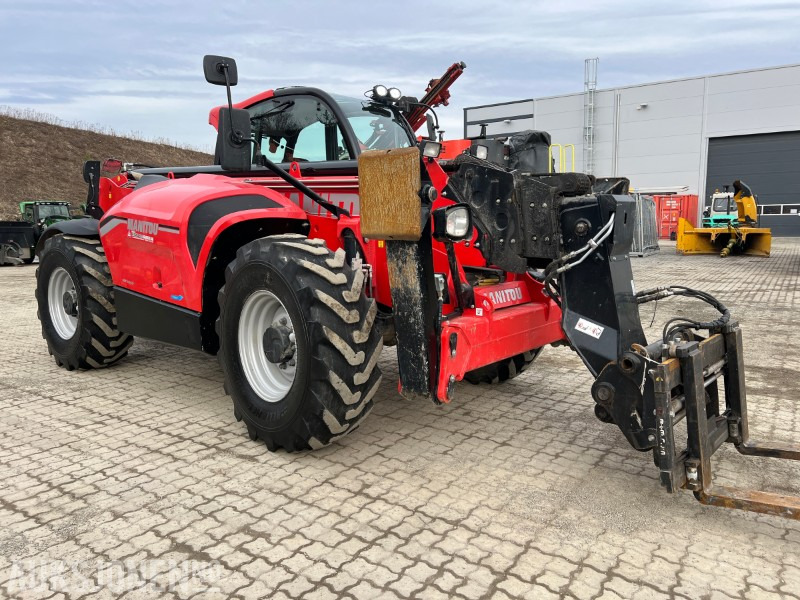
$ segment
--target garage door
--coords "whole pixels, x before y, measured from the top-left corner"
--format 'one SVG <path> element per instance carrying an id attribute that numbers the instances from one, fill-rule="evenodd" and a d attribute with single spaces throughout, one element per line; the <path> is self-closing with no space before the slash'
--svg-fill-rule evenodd
<path id="1" fill-rule="evenodd" d="M 725 185 L 730 186 L 734 180 L 740 179 L 749 185 L 758 198 L 762 215 L 761 225 L 772 229 L 773 236 L 800 236 L 800 131 L 727 137 L 709 139 L 706 187 L 706 200 L 717 189 L 722 191 Z"/>

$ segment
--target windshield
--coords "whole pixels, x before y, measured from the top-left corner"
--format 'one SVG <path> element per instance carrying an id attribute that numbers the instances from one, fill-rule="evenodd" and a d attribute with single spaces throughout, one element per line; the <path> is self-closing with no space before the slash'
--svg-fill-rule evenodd
<path id="1" fill-rule="evenodd" d="M 37 207 L 38 211 L 38 219 L 44 219 L 52 217 L 69 217 L 69 211 L 67 206 L 63 205 L 40 205 Z"/>
<path id="2" fill-rule="evenodd" d="M 407 128 L 400 124 L 399 119 L 393 111 L 387 107 L 367 100 L 347 97 L 334 96 L 359 141 L 360 150 L 399 148 L 410 147 L 415 143 Z"/>
<path id="3" fill-rule="evenodd" d="M 713 212 L 720 212 L 727 213 L 729 210 L 728 206 L 729 200 L 731 205 L 731 210 L 735 210 L 736 206 L 735 202 L 733 200 L 726 197 L 719 197 L 714 199 L 713 206 Z"/>

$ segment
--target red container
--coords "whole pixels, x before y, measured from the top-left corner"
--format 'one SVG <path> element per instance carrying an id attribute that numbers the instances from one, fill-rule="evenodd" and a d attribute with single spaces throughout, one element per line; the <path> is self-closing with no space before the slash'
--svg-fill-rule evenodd
<path id="1" fill-rule="evenodd" d="M 692 226 L 697 227 L 698 223 L 698 195 L 655 195 L 653 197 L 656 204 L 656 213 L 658 224 L 658 233 L 660 239 L 670 239 L 677 235 L 678 219 L 681 217 L 689 221 Z"/>

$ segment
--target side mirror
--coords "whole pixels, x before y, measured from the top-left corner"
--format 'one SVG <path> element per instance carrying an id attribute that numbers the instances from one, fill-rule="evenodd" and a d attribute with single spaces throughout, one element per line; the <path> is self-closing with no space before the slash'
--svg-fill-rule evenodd
<path id="1" fill-rule="evenodd" d="M 707 208 L 703 211 L 703 216 L 706 217 L 710 217 L 710 210 L 711 209 Z"/>
<path id="2" fill-rule="evenodd" d="M 427 139 L 434 141 L 436 140 L 436 129 L 434 125 L 434 120 L 432 114 L 426 114 L 427 130 Z"/>
<path id="3" fill-rule="evenodd" d="M 85 161 L 83 165 L 83 177 L 85 182 L 88 183 L 96 182 L 100 175 L 101 165 L 100 161 Z"/>
<path id="4" fill-rule="evenodd" d="M 216 151 L 217 159 L 223 170 L 244 172 L 251 170 L 251 156 L 250 115 L 247 110 L 222 107 L 220 110 Z"/>
<path id="5" fill-rule="evenodd" d="M 236 63 L 234 59 L 227 57 L 212 55 L 205 55 L 203 61 L 204 74 L 207 82 L 216 85 L 226 85 L 235 86 L 238 82 L 238 73 Z"/>

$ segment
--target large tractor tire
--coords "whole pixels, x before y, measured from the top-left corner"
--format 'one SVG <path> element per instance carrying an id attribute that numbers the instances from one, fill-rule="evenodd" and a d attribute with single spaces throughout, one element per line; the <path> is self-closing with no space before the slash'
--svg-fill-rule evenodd
<path id="1" fill-rule="evenodd" d="M 232 396 L 236 419 L 245 423 L 251 439 L 261 439 L 271 452 L 281 448 L 291 451 L 320 448 L 355 429 L 371 409 L 382 376 L 377 364 L 382 348 L 382 339 L 375 322 L 377 305 L 363 294 L 364 274 L 346 264 L 344 251 L 331 252 L 320 239 L 308 239 L 296 233 L 261 238 L 243 246 L 226 269 L 224 286 L 219 293 L 220 316 L 216 324 L 221 346 L 218 355 L 224 374 L 226 392 Z"/>
<path id="2" fill-rule="evenodd" d="M 541 352 L 541 347 L 486 366 L 470 371 L 465 374 L 464 379 L 470 383 L 477 385 L 483 383 L 491 384 L 503 382 L 514 378 L 526 370 Z"/>
<path id="3" fill-rule="evenodd" d="M 69 370 L 103 368 L 115 363 L 125 355 L 133 342 L 132 336 L 118 331 L 112 281 L 103 248 L 99 240 L 58 235 L 46 240 L 36 273 L 37 282 L 36 293 L 38 308 L 37 314 L 42 326 L 42 334 L 57 364 Z"/>

